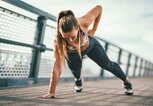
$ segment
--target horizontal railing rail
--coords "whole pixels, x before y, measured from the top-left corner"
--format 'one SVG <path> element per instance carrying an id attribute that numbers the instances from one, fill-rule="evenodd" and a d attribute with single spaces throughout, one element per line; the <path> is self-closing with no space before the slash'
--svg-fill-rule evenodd
<path id="1" fill-rule="evenodd" d="M 43 16 L 51 20 L 56 21 L 56 17 L 48 13 L 41 10 L 40 9 L 30 5 L 20 0 L 2 0 L 4 1 L 18 7 L 28 11 L 36 14 L 40 16 Z"/>
<path id="2" fill-rule="evenodd" d="M 38 49 L 40 49 L 41 52 L 45 52 L 46 50 L 53 51 L 53 49 L 51 48 L 47 48 L 44 44 L 38 45 L 34 45 L 20 42 L 10 40 L 6 39 L 0 38 L 0 42 L 3 43 L 15 45 L 20 46 L 28 47 Z"/>

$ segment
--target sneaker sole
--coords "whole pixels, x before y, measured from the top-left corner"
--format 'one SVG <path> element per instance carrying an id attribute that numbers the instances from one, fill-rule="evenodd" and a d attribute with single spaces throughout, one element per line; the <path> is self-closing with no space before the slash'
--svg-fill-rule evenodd
<path id="1" fill-rule="evenodd" d="M 133 95 L 133 91 L 132 93 L 126 92 L 124 93 L 127 95 Z"/>
<path id="2" fill-rule="evenodd" d="M 82 87 L 80 90 L 76 90 L 76 92 L 82 92 Z"/>

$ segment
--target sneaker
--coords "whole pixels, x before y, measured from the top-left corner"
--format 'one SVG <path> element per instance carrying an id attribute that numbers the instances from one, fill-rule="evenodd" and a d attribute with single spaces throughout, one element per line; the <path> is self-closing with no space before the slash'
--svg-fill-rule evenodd
<path id="1" fill-rule="evenodd" d="M 74 88 L 76 92 L 81 92 L 82 90 L 82 79 L 75 79 L 75 84 Z"/>
<path id="2" fill-rule="evenodd" d="M 129 82 L 124 82 L 124 91 L 126 95 L 133 95 L 132 84 Z"/>

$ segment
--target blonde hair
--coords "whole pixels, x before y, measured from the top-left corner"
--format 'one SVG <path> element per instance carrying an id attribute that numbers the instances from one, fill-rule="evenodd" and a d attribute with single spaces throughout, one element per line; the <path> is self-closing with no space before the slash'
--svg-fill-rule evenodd
<path id="1" fill-rule="evenodd" d="M 79 26 L 77 20 L 74 15 L 72 11 L 70 10 L 66 10 L 68 11 L 61 11 L 59 14 L 57 21 L 57 26 L 55 44 L 58 47 L 55 49 L 59 49 L 56 51 L 58 52 L 57 55 L 59 55 L 60 63 L 66 64 L 65 63 L 65 58 L 69 59 L 68 58 L 67 51 L 66 45 L 67 47 L 67 44 L 65 40 L 63 38 L 59 30 L 61 28 L 63 32 L 67 33 L 68 32 L 72 31 L 74 27 L 75 28 L 78 28 Z M 81 52 L 81 48 L 79 47 L 81 47 L 80 43 L 81 45 L 80 31 L 77 37 L 78 37 L 78 43 L 77 41 L 78 46 L 77 47 L 77 51 L 80 57 L 80 59 L 82 59 Z"/>

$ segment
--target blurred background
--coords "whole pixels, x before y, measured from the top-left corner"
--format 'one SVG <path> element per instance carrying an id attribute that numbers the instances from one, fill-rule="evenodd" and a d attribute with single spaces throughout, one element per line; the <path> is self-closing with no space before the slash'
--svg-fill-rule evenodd
<path id="1" fill-rule="evenodd" d="M 123 48 L 150 60 L 153 62 L 153 40 L 152 42 L 153 36 L 153 8 L 152 10 L 153 5 L 153 1 L 151 0 L 99 0 L 79 0 L 75 1 L 69 0 L 49 0 L 45 1 L 41 0 L 34 1 L 36 0 L 22 0 L 41 9 L 56 16 L 57 16 L 60 11 L 69 9 L 74 11 L 76 17 L 79 17 L 85 14 L 85 13 L 96 5 L 101 5 L 103 8 L 102 18 L 97 31 L 96 34 L 97 35 L 101 37 L 118 45 Z"/>

